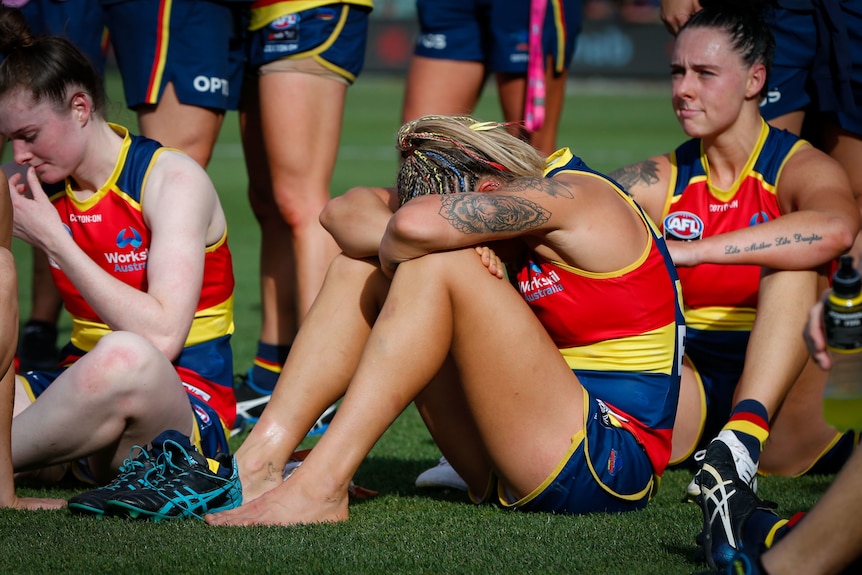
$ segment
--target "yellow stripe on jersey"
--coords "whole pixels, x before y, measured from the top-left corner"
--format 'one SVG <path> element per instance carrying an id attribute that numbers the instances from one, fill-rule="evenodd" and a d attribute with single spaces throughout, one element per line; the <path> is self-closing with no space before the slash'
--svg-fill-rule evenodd
<path id="1" fill-rule="evenodd" d="M 599 342 L 590 345 L 567 348 L 560 350 L 570 368 L 575 369 L 610 372 L 630 372 L 670 374 L 676 361 L 675 352 L 675 341 L 677 337 L 677 323 L 670 323 L 658 329 L 631 336 Z"/>
<path id="2" fill-rule="evenodd" d="M 185 346 L 200 344 L 225 335 L 234 333 L 233 308 L 234 297 L 232 293 L 230 298 L 222 303 L 207 309 L 200 310 L 196 313 Z"/>
<path id="3" fill-rule="evenodd" d="M 756 313 L 756 309 L 750 308 L 739 308 L 715 306 L 700 308 L 684 308 L 684 314 L 687 327 L 699 330 L 726 331 L 751 331 Z"/>
<path id="4" fill-rule="evenodd" d="M 197 311 L 184 346 L 194 345 L 215 339 L 222 336 L 234 333 L 235 327 L 233 319 L 233 294 L 229 299 L 214 307 Z M 113 331 L 105 324 L 72 315 L 72 326 L 71 343 L 83 351 L 88 352 L 92 350 L 100 339 Z"/>

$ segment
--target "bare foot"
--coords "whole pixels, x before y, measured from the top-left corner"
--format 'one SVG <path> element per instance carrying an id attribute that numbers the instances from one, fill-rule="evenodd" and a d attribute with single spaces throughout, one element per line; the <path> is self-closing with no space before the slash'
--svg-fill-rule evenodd
<path id="1" fill-rule="evenodd" d="M 348 517 L 348 496 L 347 485 L 331 493 L 323 492 L 321 484 L 305 485 L 302 481 L 300 468 L 293 477 L 271 490 L 235 509 L 205 516 L 205 520 L 208 524 L 217 526 L 286 525 L 345 521 Z"/>
<path id="2" fill-rule="evenodd" d="M 248 469 L 248 466 L 243 466 L 242 462 L 238 462 L 240 479 L 242 486 L 243 503 L 246 504 L 256 499 L 262 495 L 279 486 L 282 482 L 283 466 L 277 466 L 273 461 L 267 461 L 263 468 L 253 469 Z"/>

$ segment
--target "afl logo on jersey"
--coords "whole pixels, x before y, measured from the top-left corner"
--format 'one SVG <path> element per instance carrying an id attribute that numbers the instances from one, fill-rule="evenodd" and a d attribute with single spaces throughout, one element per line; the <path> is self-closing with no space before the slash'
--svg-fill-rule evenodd
<path id="1" fill-rule="evenodd" d="M 690 212 L 684 211 L 670 213 L 663 219 L 663 226 L 665 234 L 665 239 L 684 241 L 698 240 L 702 237 L 704 229 L 704 225 L 701 219 L 696 215 Z"/>
<path id="2" fill-rule="evenodd" d="M 298 24 L 299 16 L 296 14 L 290 14 L 285 16 L 280 17 L 273 21 L 270 25 L 273 29 L 278 30 L 284 30 L 297 25 Z"/>

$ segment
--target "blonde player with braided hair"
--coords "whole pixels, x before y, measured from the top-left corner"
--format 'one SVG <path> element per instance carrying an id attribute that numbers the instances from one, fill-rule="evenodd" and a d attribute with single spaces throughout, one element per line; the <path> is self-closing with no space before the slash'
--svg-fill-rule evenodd
<path id="1" fill-rule="evenodd" d="M 619 186 L 563 149 L 544 162 L 533 148 L 511 135 L 504 125 L 474 122 L 471 118 L 430 116 L 403 125 L 397 140 L 402 160 L 396 189 L 355 188 L 330 202 L 320 218 L 344 251 L 334 262 L 289 355 L 270 404 L 235 455 L 243 490 L 243 506 L 206 517 L 210 525 L 293 524 L 347 520 L 350 480 L 375 442 L 410 403 L 414 401 L 436 443 L 468 484 L 474 503 L 489 501 L 520 510 L 564 513 L 617 512 L 645 507 L 669 458 L 683 328 L 673 267 L 655 228 Z M 341 396 L 343 400 L 325 435 L 288 480 L 282 481 L 281 470 L 318 415 Z M 511 255 L 510 282 L 506 281 L 497 253 Z"/>

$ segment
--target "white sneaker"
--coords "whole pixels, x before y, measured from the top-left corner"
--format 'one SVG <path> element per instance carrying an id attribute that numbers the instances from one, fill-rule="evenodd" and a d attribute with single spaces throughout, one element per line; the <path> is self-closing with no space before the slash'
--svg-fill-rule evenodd
<path id="1" fill-rule="evenodd" d="M 758 464 L 753 461 L 747 449 L 733 432 L 728 430 L 723 430 L 712 441 L 721 441 L 727 445 L 732 455 L 734 464 L 739 478 L 749 486 L 755 494 L 757 490 L 757 476 Z M 687 499 L 693 501 L 701 492 L 701 488 L 696 475 L 687 486 L 686 495 Z M 699 462 L 703 460 L 707 450 L 700 450 L 695 455 L 695 460 Z"/>
<path id="2" fill-rule="evenodd" d="M 451 466 L 448 462 L 445 457 L 441 457 L 437 465 L 421 473 L 417 478 L 415 482 L 417 487 L 440 487 L 456 489 L 466 491 L 467 485 L 457 472 Z"/>

